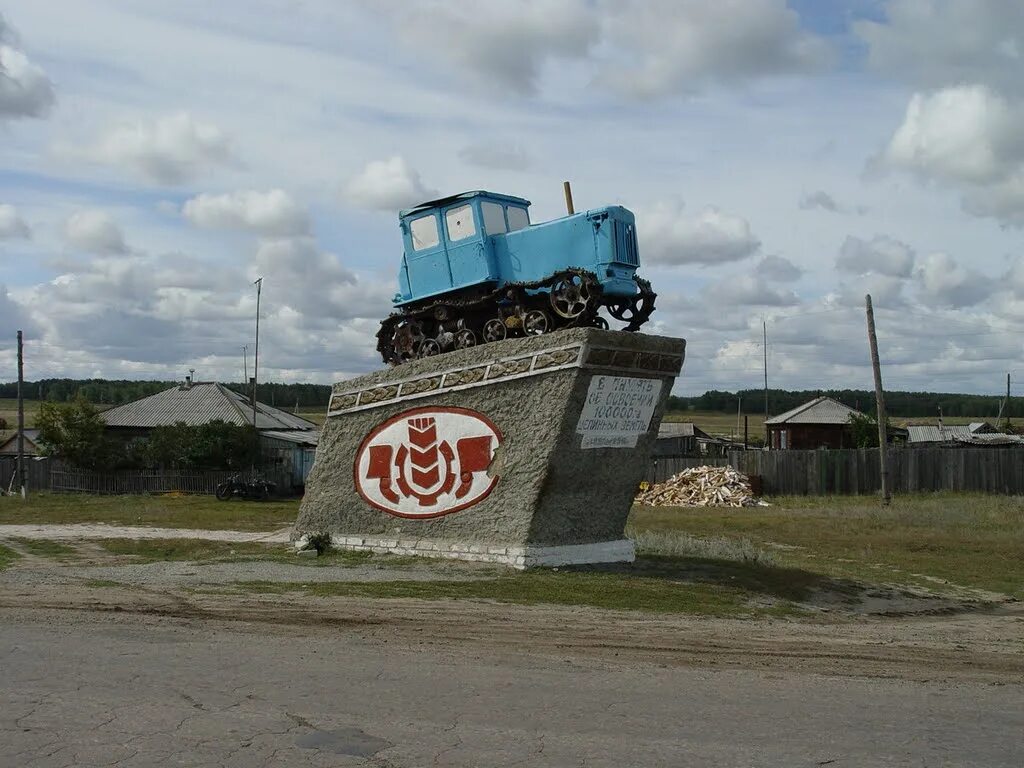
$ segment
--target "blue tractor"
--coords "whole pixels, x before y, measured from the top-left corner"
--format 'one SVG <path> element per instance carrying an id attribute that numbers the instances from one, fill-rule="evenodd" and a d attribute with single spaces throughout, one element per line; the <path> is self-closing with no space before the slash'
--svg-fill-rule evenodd
<path id="1" fill-rule="evenodd" d="M 603 307 L 611 317 L 627 324 L 623 330 L 637 331 L 654 310 L 655 295 L 647 281 L 636 276 L 639 262 L 634 214 L 620 205 L 597 208 L 535 225 L 529 222 L 529 200 L 482 191 L 473 191 L 427 202 L 399 213 L 404 250 L 398 277 L 399 290 L 392 301 L 397 311 L 381 323 L 377 346 L 385 362 L 393 364 L 520 335 L 538 335 L 566 327 L 609 327 L 599 310 Z"/>

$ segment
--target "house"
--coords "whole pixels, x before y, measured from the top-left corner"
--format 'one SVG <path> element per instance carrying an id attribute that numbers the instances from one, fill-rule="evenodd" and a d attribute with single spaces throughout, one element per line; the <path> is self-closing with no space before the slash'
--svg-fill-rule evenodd
<path id="1" fill-rule="evenodd" d="M 655 442 L 653 456 L 725 456 L 726 443 L 706 433 L 690 422 L 662 422 L 659 427 L 659 432 Z"/>
<path id="2" fill-rule="evenodd" d="M 41 444 L 39 440 L 39 429 L 24 429 L 24 455 L 33 457 L 42 455 Z M 17 431 L 14 431 L 7 437 L 0 439 L 0 456 L 17 456 L 18 450 Z"/>
<path id="3" fill-rule="evenodd" d="M 822 396 L 766 421 L 769 449 L 780 449 L 854 448 L 850 422 L 851 416 L 864 417 L 863 413 L 849 407 L 830 397 Z"/>
<path id="4" fill-rule="evenodd" d="M 934 425 L 908 425 L 908 444 L 913 447 L 960 446 L 1024 446 L 1024 436 L 1002 434 L 994 426 L 987 422 L 976 422 L 966 425 L 946 425 L 941 423 Z"/>
<path id="5" fill-rule="evenodd" d="M 187 378 L 184 383 L 147 397 L 112 408 L 100 414 L 108 430 L 127 437 L 145 437 L 154 428 L 182 423 L 194 427 L 218 420 L 240 426 L 253 425 L 254 408 L 251 400 L 221 384 L 213 382 L 195 382 Z M 260 436 L 261 449 L 266 462 L 277 466 L 290 474 L 293 486 L 302 486 L 312 465 L 318 438 L 318 426 L 312 422 L 272 406 L 257 402 L 255 406 L 255 426 Z"/>

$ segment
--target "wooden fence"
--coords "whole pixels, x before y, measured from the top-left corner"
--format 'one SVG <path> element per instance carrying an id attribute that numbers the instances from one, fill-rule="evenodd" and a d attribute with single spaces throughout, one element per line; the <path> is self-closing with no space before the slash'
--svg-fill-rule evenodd
<path id="1" fill-rule="evenodd" d="M 52 459 L 26 460 L 27 485 L 30 491 L 79 492 L 102 494 L 151 494 L 177 492 L 192 494 L 213 495 L 218 484 L 228 479 L 235 473 L 230 471 L 189 472 L 152 470 L 134 470 L 115 472 L 95 472 L 70 468 Z M 261 476 L 277 485 L 277 493 L 285 495 L 292 493 L 290 472 L 275 470 L 260 472 Z M 0 461 L 0 482 L 5 491 L 10 485 L 11 479 L 16 473 L 16 460 L 3 458 Z M 15 478 L 14 487 L 19 484 Z"/>
<path id="2" fill-rule="evenodd" d="M 651 482 L 659 482 L 686 468 L 704 465 L 721 466 L 730 465 L 747 475 L 760 477 L 763 493 L 771 495 L 845 495 L 878 493 L 881 487 L 880 468 L 877 449 L 846 449 L 842 450 L 792 450 L 731 452 L 728 459 L 713 459 L 660 457 L 652 462 L 647 478 Z M 887 462 L 892 490 L 897 493 L 948 491 L 967 491 L 1014 495 L 1024 494 L 1024 448 L 938 448 L 895 448 L 887 452 Z"/>

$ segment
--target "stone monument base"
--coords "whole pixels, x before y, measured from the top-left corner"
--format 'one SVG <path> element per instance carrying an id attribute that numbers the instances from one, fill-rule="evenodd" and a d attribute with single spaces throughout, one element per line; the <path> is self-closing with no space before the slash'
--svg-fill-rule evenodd
<path id="1" fill-rule="evenodd" d="M 485 562 L 507 565 L 517 569 L 620 562 L 633 562 L 635 555 L 634 543 L 629 539 L 585 544 L 547 546 L 529 545 L 496 546 L 444 540 L 429 540 L 399 539 L 338 534 L 332 534 L 332 544 L 339 549 Z"/>
<path id="2" fill-rule="evenodd" d="M 683 363 L 684 340 L 583 328 L 497 342 L 415 361 L 336 384 L 293 535 L 328 532 L 337 547 L 501 563 L 518 567 L 633 561 L 633 545 L 622 535 L 639 482 L 643 478 L 671 386 Z"/>

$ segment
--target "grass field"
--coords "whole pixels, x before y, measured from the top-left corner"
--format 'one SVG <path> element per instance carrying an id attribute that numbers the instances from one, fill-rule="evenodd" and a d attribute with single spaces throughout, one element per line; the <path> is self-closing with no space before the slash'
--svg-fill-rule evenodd
<path id="1" fill-rule="evenodd" d="M 638 544 L 636 564 L 520 573 L 474 567 L 456 581 L 445 575 L 451 564 L 350 552 L 333 552 L 321 558 L 300 561 L 286 548 L 253 543 L 235 544 L 178 539 L 147 541 L 124 539 L 95 542 L 112 555 L 140 562 L 172 560 L 201 561 L 273 560 L 325 567 L 354 567 L 370 561 L 377 567 L 436 569 L 437 577 L 422 581 L 348 582 L 339 569 L 339 580 L 323 584 L 251 582 L 237 585 L 244 591 L 430 599 L 484 599 L 525 604 L 543 603 L 675 613 L 748 616 L 787 615 L 803 612 L 826 594 L 837 600 L 853 602 L 883 586 L 922 588 L 957 599 L 988 599 L 988 592 L 1024 600 L 1024 502 L 1020 498 L 962 494 L 900 496 L 886 509 L 873 497 L 775 498 L 767 508 L 634 508 L 626 531 Z M 0 498 L 0 523 L 106 523 L 184 528 L 269 530 L 293 523 L 298 502 L 219 502 L 206 497 L 111 497 L 39 494 L 29 499 Z M 73 545 L 15 540 L 8 549 L 0 547 L 0 569 L 11 564 L 20 552 L 61 560 L 73 557 Z"/>
<path id="2" fill-rule="evenodd" d="M 92 523 L 99 522 L 120 525 L 143 525 L 159 527 L 258 531 L 271 530 L 292 524 L 298 513 L 298 499 L 262 502 L 233 500 L 222 502 L 208 496 L 100 496 L 81 494 L 59 494 L 39 493 L 30 496 L 26 502 L 17 497 L 0 497 L 0 524 L 67 523 Z"/>
<path id="3" fill-rule="evenodd" d="M 772 500 L 772 507 L 733 509 L 711 508 L 634 508 L 628 530 L 634 534 L 649 532 L 730 542 L 741 549 L 762 548 L 778 564 L 828 576 L 935 586 L 940 581 L 1024 598 L 1024 501 L 1018 497 L 985 496 L 978 494 L 935 494 L 897 497 L 888 509 L 871 497 L 791 497 Z"/>

